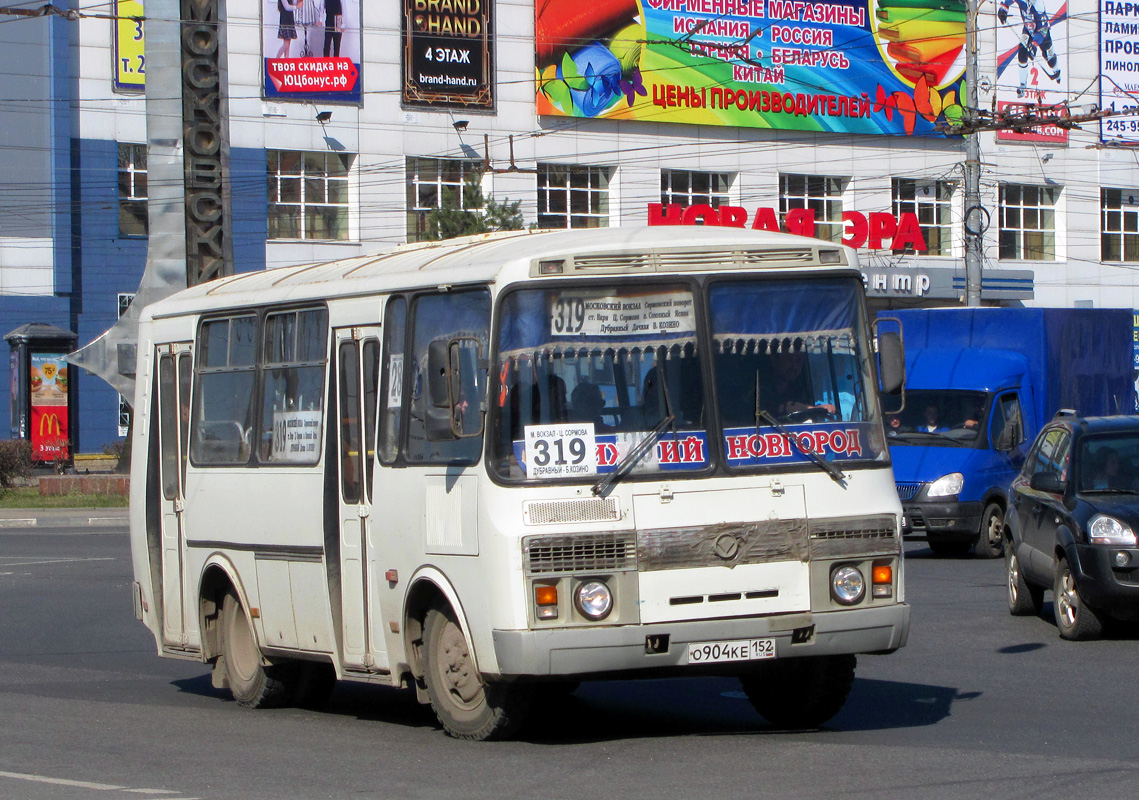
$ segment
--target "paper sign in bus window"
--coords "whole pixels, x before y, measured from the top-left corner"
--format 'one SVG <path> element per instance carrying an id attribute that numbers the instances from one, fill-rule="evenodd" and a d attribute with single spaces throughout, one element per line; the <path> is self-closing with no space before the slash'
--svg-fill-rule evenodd
<path id="1" fill-rule="evenodd" d="M 560 293 L 552 299 L 550 306 L 550 335 L 555 336 L 587 336 L 596 337 L 654 335 L 689 335 L 695 333 L 694 299 L 689 291 L 630 296 L 598 296 L 593 294 L 566 292 Z"/>
<path id="2" fill-rule="evenodd" d="M 322 412 L 318 410 L 305 410 L 301 411 L 274 411 L 271 460 L 281 462 L 294 462 L 311 463 L 318 459 L 321 435 Z"/>
<path id="3" fill-rule="evenodd" d="M 584 423 L 525 426 L 525 450 L 528 476 L 535 478 L 555 478 L 589 476 L 597 473 L 597 448 L 594 423 Z"/>

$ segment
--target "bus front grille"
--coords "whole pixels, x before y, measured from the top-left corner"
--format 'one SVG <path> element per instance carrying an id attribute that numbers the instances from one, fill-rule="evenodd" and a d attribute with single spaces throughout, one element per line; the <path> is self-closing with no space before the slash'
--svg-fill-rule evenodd
<path id="1" fill-rule="evenodd" d="M 523 538 L 523 556 L 526 573 L 531 576 L 564 573 L 635 570 L 637 565 L 635 533 L 630 532 L 597 533 L 566 536 L 531 536 Z"/>
<path id="2" fill-rule="evenodd" d="M 620 519 L 620 509 L 616 497 L 539 501 L 528 501 L 523 504 L 524 524 L 529 525 L 616 521 Z"/>
<path id="3" fill-rule="evenodd" d="M 831 518 L 811 520 L 810 527 L 811 558 L 825 558 L 848 557 L 875 554 L 890 554 L 898 552 L 900 548 L 896 518 L 889 516 L 875 516 L 871 517 Z"/>

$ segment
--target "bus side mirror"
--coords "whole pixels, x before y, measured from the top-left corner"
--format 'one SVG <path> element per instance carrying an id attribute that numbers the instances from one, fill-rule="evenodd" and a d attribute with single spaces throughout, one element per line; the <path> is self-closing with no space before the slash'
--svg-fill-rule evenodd
<path id="1" fill-rule="evenodd" d="M 453 400 L 456 393 L 452 393 L 452 387 L 454 380 L 450 352 L 451 340 L 437 340 L 429 343 L 428 352 L 428 388 L 431 407 L 442 409 L 449 409 L 453 404 Z"/>
<path id="2" fill-rule="evenodd" d="M 905 362 L 903 342 L 898 332 L 879 332 L 878 339 L 879 373 L 882 393 L 893 395 L 900 393 L 905 382 Z"/>
<path id="3" fill-rule="evenodd" d="M 446 441 L 477 436 L 482 433 L 480 386 L 481 343 L 472 336 L 432 341 L 428 347 L 427 380 L 430 405 L 426 410 L 425 433 L 428 441 Z"/>

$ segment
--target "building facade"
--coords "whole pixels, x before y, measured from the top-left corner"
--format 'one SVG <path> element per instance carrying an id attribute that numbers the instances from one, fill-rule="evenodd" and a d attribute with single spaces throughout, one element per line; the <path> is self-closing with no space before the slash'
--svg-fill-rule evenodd
<path id="1" fill-rule="evenodd" d="M 224 7 L 223 104 L 228 130 L 233 259 L 237 272 L 350 256 L 422 238 L 432 208 L 463 203 L 463 182 L 473 175 L 496 201 L 520 201 L 526 227 L 638 226 L 656 222 L 783 226 L 809 219 L 814 235 L 857 245 L 875 307 L 960 304 L 965 297 L 965 150 L 962 137 L 945 133 L 963 100 L 965 2 L 781 2 L 777 0 L 616 0 L 600 4 L 584 26 L 513 0 L 410 0 L 381 4 L 328 0 L 264 2 Z M 111 15 L 31 17 L 0 26 L 0 41 L 13 53 L 0 118 L 6 179 L 0 197 L 0 327 L 43 322 L 74 330 L 86 344 L 111 326 L 138 286 L 149 244 L 144 8 L 133 0 L 118 0 Z M 1129 105 L 1128 64 L 1112 43 L 1130 23 L 1104 0 L 1104 14 L 1068 15 L 1065 3 L 1004 1 L 986 5 L 978 19 L 978 104 L 995 124 L 980 133 L 980 202 L 967 223 L 982 239 L 982 303 L 1136 308 L 1139 304 L 1139 159 L 1130 145 L 1135 118 L 1118 115 L 1074 127 L 1014 125 L 1018 106 L 1031 106 L 1054 121 L 1058 106 L 1085 113 L 1111 95 L 1119 110 Z M 99 379 L 82 373 L 78 382 L 77 452 L 96 452 L 122 436 L 119 397 Z"/>

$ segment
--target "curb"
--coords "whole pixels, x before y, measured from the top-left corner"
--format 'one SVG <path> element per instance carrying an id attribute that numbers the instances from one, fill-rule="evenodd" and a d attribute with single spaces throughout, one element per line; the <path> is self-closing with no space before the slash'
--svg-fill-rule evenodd
<path id="1" fill-rule="evenodd" d="M 7 509 L 0 512 L 0 530 L 25 530 L 38 527 L 55 528 L 91 527 L 95 528 L 122 527 L 128 523 L 128 508 L 91 509 Z"/>

